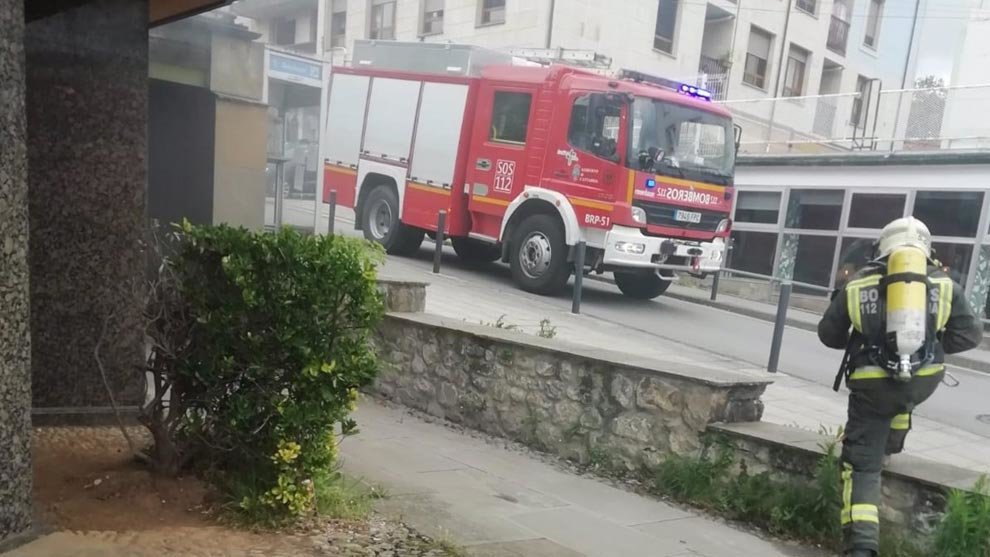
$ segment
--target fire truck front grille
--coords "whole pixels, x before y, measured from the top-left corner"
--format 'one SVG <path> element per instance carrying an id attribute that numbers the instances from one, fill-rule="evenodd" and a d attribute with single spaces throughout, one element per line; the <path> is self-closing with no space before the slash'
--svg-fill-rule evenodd
<path id="1" fill-rule="evenodd" d="M 729 216 L 722 213 L 668 205 L 656 203 L 641 202 L 637 201 L 634 206 L 642 208 L 646 214 L 648 225 L 680 228 L 690 230 L 713 232 L 717 229 L 719 222 Z M 676 220 L 675 215 L 677 210 L 701 214 L 700 222 L 695 223 Z"/>

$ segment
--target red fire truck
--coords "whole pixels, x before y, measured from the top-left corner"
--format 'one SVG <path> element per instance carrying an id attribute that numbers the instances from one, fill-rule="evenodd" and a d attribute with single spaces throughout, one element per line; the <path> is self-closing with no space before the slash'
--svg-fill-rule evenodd
<path id="1" fill-rule="evenodd" d="M 325 139 L 324 202 L 335 189 L 338 204 L 355 209 L 357 228 L 392 254 L 409 254 L 419 249 L 426 234 L 436 232 L 439 211 L 447 210 L 446 231 L 458 256 L 469 262 L 509 262 L 514 281 L 524 290 L 547 295 L 564 287 L 571 274 L 575 247 L 584 241 L 586 272 L 613 272 L 617 286 L 628 297 L 647 299 L 662 295 L 678 270 L 700 275 L 720 268 L 731 224 L 734 160 L 738 142 L 728 111 L 712 103 L 706 91 L 628 70 L 612 77 L 564 65 L 537 66 L 521 64 L 509 55 L 468 46 L 370 41 L 356 44 L 349 67 L 334 67 L 329 95 Z"/>

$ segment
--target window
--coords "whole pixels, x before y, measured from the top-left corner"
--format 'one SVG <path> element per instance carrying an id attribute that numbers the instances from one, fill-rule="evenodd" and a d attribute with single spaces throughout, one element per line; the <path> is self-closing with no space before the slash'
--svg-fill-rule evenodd
<path id="1" fill-rule="evenodd" d="M 852 100 L 853 102 L 850 123 L 859 128 L 865 127 L 866 110 L 864 110 L 870 90 L 870 86 L 871 80 L 861 75 L 857 77 L 856 91 L 860 94 Z"/>
<path id="2" fill-rule="evenodd" d="M 505 22 L 505 0 L 482 0 L 480 7 L 481 11 L 479 17 L 479 25 L 485 25 L 500 24 Z"/>
<path id="3" fill-rule="evenodd" d="M 675 31 L 679 0 L 660 0 L 658 4 L 654 43 L 654 48 L 667 53 L 673 53 L 674 35 Z"/>
<path id="4" fill-rule="evenodd" d="M 331 47 L 343 48 L 346 44 L 346 29 L 347 23 L 346 0 L 333 0 L 331 18 L 330 41 Z"/>
<path id="5" fill-rule="evenodd" d="M 588 152 L 600 157 L 612 160 L 618 160 L 618 153 L 617 144 L 621 114 L 621 109 L 618 104 L 608 101 L 604 94 L 591 94 L 582 96 L 575 100 L 572 110 L 568 134 L 568 143 L 576 149 Z"/>
<path id="6" fill-rule="evenodd" d="M 742 223 L 777 224 L 779 216 L 781 193 L 777 192 L 767 192 L 739 191 L 737 197 L 734 221 Z"/>
<path id="7" fill-rule="evenodd" d="M 777 234 L 773 233 L 742 231 L 732 231 L 732 247 L 727 264 L 728 268 L 770 276 L 773 276 L 773 266 L 777 243 Z"/>
<path id="8" fill-rule="evenodd" d="M 832 8 L 832 14 L 826 42 L 827 48 L 841 54 L 845 55 L 849 29 L 850 9 L 847 3 L 848 0 L 834 0 Z"/>
<path id="9" fill-rule="evenodd" d="M 861 268 L 874 259 L 876 239 L 866 238 L 845 237 L 842 241 L 834 288 L 840 288 Z"/>
<path id="10" fill-rule="evenodd" d="M 769 71 L 769 60 L 773 35 L 754 26 L 751 27 L 745 62 L 743 81 L 758 88 L 765 89 Z"/>
<path id="11" fill-rule="evenodd" d="M 296 36 L 296 23 L 295 19 L 279 18 L 272 21 L 272 40 L 275 45 L 292 45 L 296 43 L 295 34 Z"/>
<path id="12" fill-rule="evenodd" d="M 789 239 L 785 238 L 785 242 L 797 240 L 797 245 L 793 271 L 793 280 L 825 287 L 830 284 L 833 257 L 836 249 L 837 240 L 835 236 L 788 235 Z M 801 291 L 800 287 L 795 289 Z"/>
<path id="13" fill-rule="evenodd" d="M 983 192 L 945 191 L 919 191 L 916 195 L 913 215 L 925 223 L 933 236 L 975 237 L 982 206 Z"/>
<path id="14" fill-rule="evenodd" d="M 423 11 L 422 18 L 421 35 L 439 34 L 443 32 L 444 0 L 423 0 Z"/>
<path id="15" fill-rule="evenodd" d="M 812 230 L 838 230 L 841 216 L 844 194 L 843 190 L 793 189 L 790 196 L 785 227 L 790 228 Z"/>
<path id="16" fill-rule="evenodd" d="M 973 250 L 973 246 L 964 244 L 944 243 L 936 242 L 932 244 L 933 258 L 942 264 L 942 270 L 962 286 L 965 287 L 970 268 Z"/>
<path id="17" fill-rule="evenodd" d="M 809 52 L 797 46 L 792 44 L 789 50 L 783 90 L 782 95 L 790 97 L 804 95 L 805 78 L 808 62 Z"/>
<path id="18" fill-rule="evenodd" d="M 369 38 L 374 39 L 395 39 L 395 18 L 396 0 L 372 0 L 372 5 Z"/>
<path id="19" fill-rule="evenodd" d="M 866 24 L 866 30 L 864 38 L 864 44 L 871 48 L 876 48 L 879 36 L 884 0 L 870 0 Z"/>
<path id="20" fill-rule="evenodd" d="M 888 194 L 854 193 L 852 197 L 848 222 L 848 226 L 853 228 L 880 229 L 893 220 L 903 216 L 906 199 L 905 194 Z"/>
<path id="21" fill-rule="evenodd" d="M 800 10 L 812 15 L 815 15 L 817 11 L 817 0 L 796 0 L 796 7 Z"/>
<path id="22" fill-rule="evenodd" d="M 489 139 L 493 141 L 518 144 L 525 144 L 531 101 L 531 94 L 515 92 L 497 91 L 494 95 L 492 122 Z"/>

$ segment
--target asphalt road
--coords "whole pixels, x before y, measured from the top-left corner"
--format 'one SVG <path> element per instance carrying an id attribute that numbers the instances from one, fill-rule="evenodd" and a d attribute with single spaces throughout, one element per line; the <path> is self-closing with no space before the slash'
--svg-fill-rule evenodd
<path id="1" fill-rule="evenodd" d="M 585 280 L 582 313 L 601 319 L 635 328 L 668 340 L 747 362 L 758 367 L 766 367 L 773 324 L 766 321 L 699 304 L 662 297 L 647 303 L 624 298 L 615 286 L 601 282 Z M 980 421 L 979 416 L 990 416 L 990 374 L 950 366 L 950 371 L 962 384 L 956 388 L 941 387 L 931 399 L 917 409 L 916 414 L 990 439 L 990 420 Z M 801 329 L 787 327 L 778 368 L 785 373 L 831 387 L 842 353 L 822 346 L 814 333 Z M 444 273 L 471 281 L 482 287 L 513 288 L 508 265 L 494 264 L 479 269 L 462 266 L 448 246 L 444 258 Z M 432 244 L 424 243 L 421 253 L 411 258 L 403 258 L 398 268 L 410 265 L 426 270 L 432 267 Z M 338 213 L 335 226 L 337 233 L 355 235 L 351 211 L 343 210 Z M 299 224 L 312 223 L 312 205 L 290 209 Z M 541 298 L 541 302 L 570 308 L 570 289 L 558 298 Z"/>

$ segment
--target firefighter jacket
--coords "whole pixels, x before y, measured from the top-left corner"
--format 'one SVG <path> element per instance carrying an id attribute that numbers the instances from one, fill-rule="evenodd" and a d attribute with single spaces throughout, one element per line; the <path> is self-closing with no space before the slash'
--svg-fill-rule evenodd
<path id="1" fill-rule="evenodd" d="M 854 275 L 835 296 L 818 325 L 818 336 L 822 343 L 831 348 L 848 349 L 852 359 L 848 364 L 851 369 L 876 365 L 868 359 L 867 339 L 886 326 L 884 293 L 881 283 L 884 269 L 882 263 L 869 265 Z M 935 323 L 936 334 L 932 364 L 943 364 L 945 355 L 966 351 L 977 346 L 981 342 L 983 330 L 981 321 L 974 315 L 962 288 L 937 267 L 929 266 L 928 275 L 932 285 L 929 302 L 930 320 Z"/>

